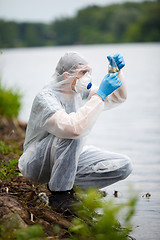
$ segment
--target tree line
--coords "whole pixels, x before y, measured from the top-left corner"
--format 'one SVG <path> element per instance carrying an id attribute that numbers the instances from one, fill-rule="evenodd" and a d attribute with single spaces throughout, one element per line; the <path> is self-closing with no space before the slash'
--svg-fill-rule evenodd
<path id="1" fill-rule="evenodd" d="M 94 5 L 80 10 L 77 13 L 74 17 L 69 17 L 57 19 L 49 24 L 39 23 L 16 23 L 18 22 L 0 20 L 0 48 L 26 47 L 43 46 L 68 45 L 79 44 L 121 43 L 128 42 L 160 42 L 160 0 L 157 0 L 153 2 L 147 1 L 138 3 L 132 2 L 126 2 L 122 4 L 114 4 L 102 7 Z"/>

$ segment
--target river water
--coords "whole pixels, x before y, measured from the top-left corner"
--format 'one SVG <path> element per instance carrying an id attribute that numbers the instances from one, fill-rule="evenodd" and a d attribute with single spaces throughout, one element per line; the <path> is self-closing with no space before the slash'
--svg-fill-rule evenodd
<path id="1" fill-rule="evenodd" d="M 118 191 L 118 195 L 117 202 L 122 202 L 128 199 L 128 188 L 133 187 L 138 197 L 138 202 L 135 215 L 133 219 L 133 230 L 132 235 L 138 240 L 160 240 L 160 139 L 160 69 L 159 65 L 160 47 L 160 43 L 156 44 L 122 44 L 71 46 L 59 47 L 30 48 L 22 49 L 3 50 L 3 54 L 0 57 L 0 71 L 3 83 L 9 86 L 18 88 L 23 94 L 23 104 L 19 119 L 26 121 L 28 120 L 32 102 L 36 94 L 46 83 L 50 81 L 58 60 L 67 51 L 76 51 L 83 55 L 92 68 L 93 81 L 98 84 L 107 72 L 107 63 L 106 56 L 117 52 L 121 53 L 124 57 L 126 64 L 124 72 L 126 78 L 128 93 L 128 98 L 126 102 L 117 108 L 104 112 L 100 116 L 88 138 L 88 144 L 95 145 L 103 149 L 126 154 L 132 159 L 133 167 L 133 173 L 125 180 L 110 186 L 105 189 L 110 197 L 113 197 L 113 191 Z M 149 198 L 144 197 L 147 192 L 151 195 Z"/>

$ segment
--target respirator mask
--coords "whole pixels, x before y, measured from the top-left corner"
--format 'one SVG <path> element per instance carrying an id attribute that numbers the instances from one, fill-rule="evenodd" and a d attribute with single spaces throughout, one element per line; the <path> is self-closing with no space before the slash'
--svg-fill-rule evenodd
<path id="1" fill-rule="evenodd" d="M 89 91 L 92 86 L 92 82 L 91 84 L 92 81 L 91 74 L 88 72 L 84 74 L 83 77 L 80 78 L 76 80 L 76 83 L 74 87 L 75 88 L 74 90 L 78 93 L 83 93 Z"/>

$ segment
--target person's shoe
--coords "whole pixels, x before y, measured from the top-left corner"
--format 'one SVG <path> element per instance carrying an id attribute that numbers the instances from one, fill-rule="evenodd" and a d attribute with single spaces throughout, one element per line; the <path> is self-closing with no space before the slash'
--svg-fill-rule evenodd
<path id="1" fill-rule="evenodd" d="M 54 210 L 61 213 L 70 212 L 71 212 L 73 211 L 73 207 L 77 204 L 78 204 L 78 199 L 75 198 L 73 189 L 66 191 L 51 191 L 51 195 L 49 197 L 49 204 L 53 210 Z"/>

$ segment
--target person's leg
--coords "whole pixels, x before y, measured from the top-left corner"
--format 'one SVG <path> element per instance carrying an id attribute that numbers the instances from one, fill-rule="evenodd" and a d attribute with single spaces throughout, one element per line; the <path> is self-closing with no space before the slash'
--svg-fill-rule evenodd
<path id="1" fill-rule="evenodd" d="M 80 139 L 59 139 L 57 143 L 56 150 L 54 156 L 54 162 L 51 173 L 49 184 L 49 189 L 52 191 L 64 191 L 71 190 L 73 187 L 77 170 L 78 161 L 79 157 L 82 147 L 82 140 Z"/>
<path id="2" fill-rule="evenodd" d="M 62 212 L 71 212 L 72 210 L 73 205 L 77 204 L 77 200 L 75 197 L 73 187 L 77 170 L 78 161 L 81 149 L 82 149 L 82 140 L 76 139 L 78 140 L 68 139 L 59 139 L 56 146 L 54 151 L 51 151 L 52 155 L 54 155 L 54 161 L 48 186 L 49 191 L 50 190 L 51 194 L 49 197 L 49 204 L 55 211 Z"/>
<path id="3" fill-rule="evenodd" d="M 72 189 L 74 182 L 77 169 L 78 161 L 81 149 L 82 149 L 82 140 L 76 139 L 78 140 L 68 139 L 59 139 L 50 134 L 44 138 L 44 139 L 37 143 L 35 148 L 33 148 L 31 156 L 27 162 L 23 172 L 24 176 L 29 179 L 40 183 L 44 183 L 48 182 L 49 189 L 52 191 L 66 191 Z"/>
<path id="4" fill-rule="evenodd" d="M 126 178 L 131 172 L 132 171 L 132 167 L 130 159 L 126 156 L 122 154 L 112 153 L 114 152 L 103 151 L 98 148 L 91 146 L 87 146 L 89 147 L 84 148 L 79 158 L 78 166 L 77 171 L 75 182 L 75 185 L 77 185 L 84 189 L 86 189 L 92 187 L 102 188 L 112 184 L 116 182 Z"/>
<path id="5" fill-rule="evenodd" d="M 45 183 L 49 181 L 52 167 L 53 161 L 51 161 L 50 156 L 51 149 L 54 143 L 54 138 L 50 133 L 49 135 L 31 147 L 23 154 L 25 156 L 22 156 L 24 160 L 23 161 L 23 166 L 22 173 L 26 178 L 39 183 Z"/>

